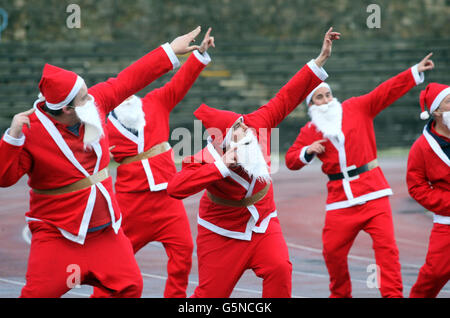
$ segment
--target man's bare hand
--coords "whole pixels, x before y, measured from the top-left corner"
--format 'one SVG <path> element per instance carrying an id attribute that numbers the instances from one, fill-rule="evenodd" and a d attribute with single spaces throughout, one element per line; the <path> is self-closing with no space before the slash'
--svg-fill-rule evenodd
<path id="1" fill-rule="evenodd" d="M 422 72 L 426 71 L 431 70 L 434 68 L 434 64 L 432 60 L 430 58 L 433 54 L 434 53 L 429 53 L 427 56 L 418 63 L 418 69 L 417 67 L 418 72 Z"/>
<path id="2" fill-rule="evenodd" d="M 332 48 L 332 44 L 334 40 L 339 40 L 341 35 L 339 32 L 333 32 L 333 28 L 331 26 L 330 28 L 326 33 L 324 37 L 324 39 L 321 51 L 319 55 L 316 59 L 315 62 L 319 67 L 323 67 L 327 59 L 331 56 Z"/>
<path id="3" fill-rule="evenodd" d="M 202 42 L 198 51 L 203 54 L 204 52 L 208 50 L 209 47 L 215 47 L 214 38 L 213 36 L 210 36 L 210 33 L 212 29 L 211 26 L 206 33 L 204 38 Z"/>
<path id="4" fill-rule="evenodd" d="M 33 107 L 32 109 L 29 110 L 21 113 L 19 113 L 14 116 L 8 133 L 11 137 L 16 138 L 20 138 L 22 135 L 22 129 L 24 125 L 27 125 L 29 129 L 30 127 L 30 121 L 29 116 L 36 111 Z"/>
<path id="5" fill-rule="evenodd" d="M 201 27 L 199 25 L 197 28 L 190 32 L 174 39 L 170 44 L 171 47 L 175 54 L 180 55 L 182 55 L 197 49 L 197 51 L 201 47 L 197 45 L 191 45 L 193 46 L 189 45 L 196 40 L 195 39 L 201 31 Z"/>
<path id="6" fill-rule="evenodd" d="M 237 151 L 237 146 L 236 146 L 228 149 L 222 157 L 222 159 L 225 165 L 230 168 L 237 165 L 237 156 L 236 149 Z"/>
<path id="7" fill-rule="evenodd" d="M 314 142 L 307 148 L 306 153 L 310 155 L 313 154 L 317 155 L 325 152 L 325 146 L 322 145 L 322 143 L 327 141 L 327 139 L 322 139 Z"/>

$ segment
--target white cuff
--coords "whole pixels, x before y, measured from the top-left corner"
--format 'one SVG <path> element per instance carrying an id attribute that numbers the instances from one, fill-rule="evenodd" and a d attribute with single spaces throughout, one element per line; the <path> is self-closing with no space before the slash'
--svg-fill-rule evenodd
<path id="1" fill-rule="evenodd" d="M 231 175 L 230 170 L 226 166 L 222 160 L 216 160 L 214 163 L 224 178 L 225 178 Z"/>
<path id="2" fill-rule="evenodd" d="M 323 67 L 318 67 L 313 58 L 312 60 L 307 63 L 307 64 L 309 67 L 317 77 L 323 81 L 324 81 L 328 78 L 328 74 L 327 73 L 324 69 Z"/>
<path id="3" fill-rule="evenodd" d="M 23 146 L 23 145 L 25 141 L 25 135 L 22 134 L 22 136 L 18 138 L 15 138 L 9 135 L 9 132 L 10 128 L 8 128 L 5 133 L 3 137 L 3 140 L 8 143 L 12 145 L 20 147 Z"/>
<path id="4" fill-rule="evenodd" d="M 314 157 L 310 160 L 312 161 L 307 161 L 305 157 L 306 151 L 309 147 L 310 146 L 306 146 L 302 148 L 299 156 L 300 161 L 305 164 L 308 165 L 312 162 L 313 162 L 316 156 L 312 156 Z"/>
<path id="5" fill-rule="evenodd" d="M 418 72 L 418 64 L 417 64 L 412 67 L 411 66 L 411 71 L 415 81 L 416 85 L 418 85 L 424 82 L 424 72 Z"/>
<path id="6" fill-rule="evenodd" d="M 211 61 L 211 59 L 209 55 L 206 50 L 204 53 L 201 53 L 197 50 L 193 50 L 195 51 L 193 53 L 198 60 L 205 65 L 208 65 Z"/>
<path id="7" fill-rule="evenodd" d="M 180 62 L 178 58 L 175 53 L 171 47 L 169 43 L 166 43 L 162 45 L 162 47 L 168 56 L 171 62 L 172 62 L 173 68 L 174 69 L 178 68 L 180 66 Z"/>

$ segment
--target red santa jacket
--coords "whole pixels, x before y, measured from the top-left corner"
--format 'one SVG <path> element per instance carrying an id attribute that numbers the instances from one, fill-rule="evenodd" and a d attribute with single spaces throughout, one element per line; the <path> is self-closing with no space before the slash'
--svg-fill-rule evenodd
<path id="1" fill-rule="evenodd" d="M 36 111 L 30 117 L 30 128 L 24 126 L 22 139 L 11 138 L 6 131 L 0 143 L 0 159 L 2 163 L 0 170 L 0 186 L 5 187 L 13 185 L 26 173 L 29 177 L 28 183 L 31 188 L 42 190 L 57 188 L 71 184 L 107 167 L 109 163 L 108 137 L 103 138 L 89 150 L 85 150 L 83 142 L 84 129 L 80 130 L 79 137 L 72 133 L 63 125 L 55 121 L 41 109 L 42 102 L 35 101 Z M 28 220 L 44 221 L 57 227 L 66 238 L 80 244 L 84 243 L 91 216 L 107 205 L 112 226 L 116 233 L 120 227 L 120 211 L 114 196 L 111 176 L 101 183 L 97 183 L 89 188 L 66 194 L 56 195 L 40 194 L 30 191 L 30 210 L 26 214 Z M 173 68 L 172 60 L 178 61 L 169 45 L 165 44 L 149 53 L 119 73 L 117 77 L 89 88 L 88 92 L 94 99 L 103 123 L 107 114 L 129 96 L 142 89 L 155 79 Z"/>
<path id="2" fill-rule="evenodd" d="M 194 51 L 184 64 L 168 83 L 163 86 L 148 93 L 142 100 L 142 105 L 145 116 L 146 124 L 143 130 L 139 131 L 137 137 L 126 128 L 111 114 L 108 117 L 107 127 L 111 146 L 115 146 L 111 151 L 115 160 L 120 163 L 124 158 L 133 156 L 148 150 L 154 146 L 169 139 L 169 117 L 172 110 L 184 97 L 202 71 L 210 60 L 209 56 L 206 52 L 202 56 L 198 51 Z M 154 191 L 166 190 L 168 181 L 177 172 L 173 157 L 173 150 L 172 149 L 150 158 L 118 166 L 115 187 L 117 192 Z"/>
<path id="3" fill-rule="evenodd" d="M 437 135 L 432 126 L 433 122 L 430 122 L 424 129 L 422 134 L 414 143 L 410 151 L 408 159 L 406 179 L 409 193 L 418 203 L 428 210 L 434 213 L 434 223 L 450 224 L 450 159 L 433 135 Z M 450 141 L 438 136 L 442 140 L 448 145 L 450 145 Z"/>
<path id="4" fill-rule="evenodd" d="M 369 93 L 358 97 L 352 97 L 342 103 L 342 121 L 341 132 L 337 138 L 332 138 L 323 143 L 327 151 L 317 156 L 322 162 L 322 171 L 326 174 L 342 173 L 364 165 L 377 158 L 377 152 L 373 121 L 376 115 L 406 93 L 413 87 L 423 82 L 423 74 L 419 75 L 416 65 L 381 84 Z M 364 203 L 370 200 L 393 194 L 379 166 L 355 177 L 347 177 L 341 180 L 334 180 L 327 183 L 328 192 L 326 210 L 331 210 L 349 207 L 355 205 Z M 292 170 L 298 170 L 311 162 L 306 160 L 305 155 L 306 149 L 316 140 L 324 139 L 323 135 L 312 122 L 308 122 L 301 130 L 294 143 L 286 153 L 285 160 L 287 167 Z"/>
<path id="5" fill-rule="evenodd" d="M 237 169 L 230 169 L 226 167 L 209 138 L 207 147 L 198 153 L 183 160 L 182 170 L 175 175 L 169 183 L 167 188 L 168 194 L 175 198 L 182 199 L 199 192 L 205 189 L 218 197 L 234 200 L 240 200 L 245 197 L 249 197 L 262 190 L 267 184 L 250 178 L 244 171 Z M 253 112 L 242 116 L 244 121 L 247 126 L 254 129 L 266 161 L 270 167 L 270 143 L 271 129 L 275 127 L 322 81 L 328 76 L 324 70 L 317 67 L 312 60 L 305 66 L 265 105 Z M 277 215 L 273 194 L 273 187 L 271 184 L 269 191 L 259 202 L 246 207 L 230 207 L 214 203 L 208 197 L 205 192 L 201 198 L 198 219 L 198 224 L 218 234 L 236 239 L 251 240 L 252 232 L 264 233 L 268 226 L 270 219 Z"/>

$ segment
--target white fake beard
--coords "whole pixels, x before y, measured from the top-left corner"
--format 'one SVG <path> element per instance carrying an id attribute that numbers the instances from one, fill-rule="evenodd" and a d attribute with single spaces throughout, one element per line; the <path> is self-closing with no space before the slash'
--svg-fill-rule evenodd
<path id="1" fill-rule="evenodd" d="M 85 131 L 83 140 L 85 148 L 89 148 L 95 143 L 99 141 L 104 135 L 102 124 L 97 108 L 95 104 L 94 99 L 90 94 L 90 100 L 83 105 L 74 108 L 76 114 L 85 127 Z"/>
<path id="2" fill-rule="evenodd" d="M 119 121 L 124 127 L 137 131 L 141 130 L 146 124 L 145 119 L 145 114 L 142 108 L 142 102 L 140 98 L 134 95 L 128 100 L 126 100 L 114 109 L 114 113 Z"/>
<path id="3" fill-rule="evenodd" d="M 255 178 L 259 181 L 269 183 L 271 179 L 267 164 L 265 160 L 257 139 L 256 137 L 250 129 L 248 129 L 245 137 L 243 137 L 240 141 L 236 142 L 231 141 L 230 144 L 231 147 L 237 146 L 236 153 L 237 151 L 237 162 L 244 170 L 250 177 Z"/>
<path id="4" fill-rule="evenodd" d="M 337 137 L 341 131 L 342 119 L 342 107 L 340 102 L 335 98 L 329 103 L 322 105 L 313 105 L 308 108 L 308 113 L 311 118 L 312 123 L 316 126 L 319 131 L 323 133 L 323 136 L 327 138 L 332 137 Z"/>
<path id="5" fill-rule="evenodd" d="M 442 117 L 444 125 L 446 125 L 446 126 L 450 131 L 450 111 L 447 111 L 442 113 Z"/>

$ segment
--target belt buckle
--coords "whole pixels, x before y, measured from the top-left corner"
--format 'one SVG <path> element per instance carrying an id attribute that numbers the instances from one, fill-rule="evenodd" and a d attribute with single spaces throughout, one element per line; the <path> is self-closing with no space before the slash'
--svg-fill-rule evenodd
<path id="1" fill-rule="evenodd" d="M 353 176 L 355 177 L 350 177 L 348 173 L 351 170 L 353 170 L 357 168 L 356 165 L 350 165 L 352 166 L 345 167 L 342 172 L 343 175 L 345 180 L 350 181 L 351 181 L 355 180 L 359 178 L 359 175 Z"/>

